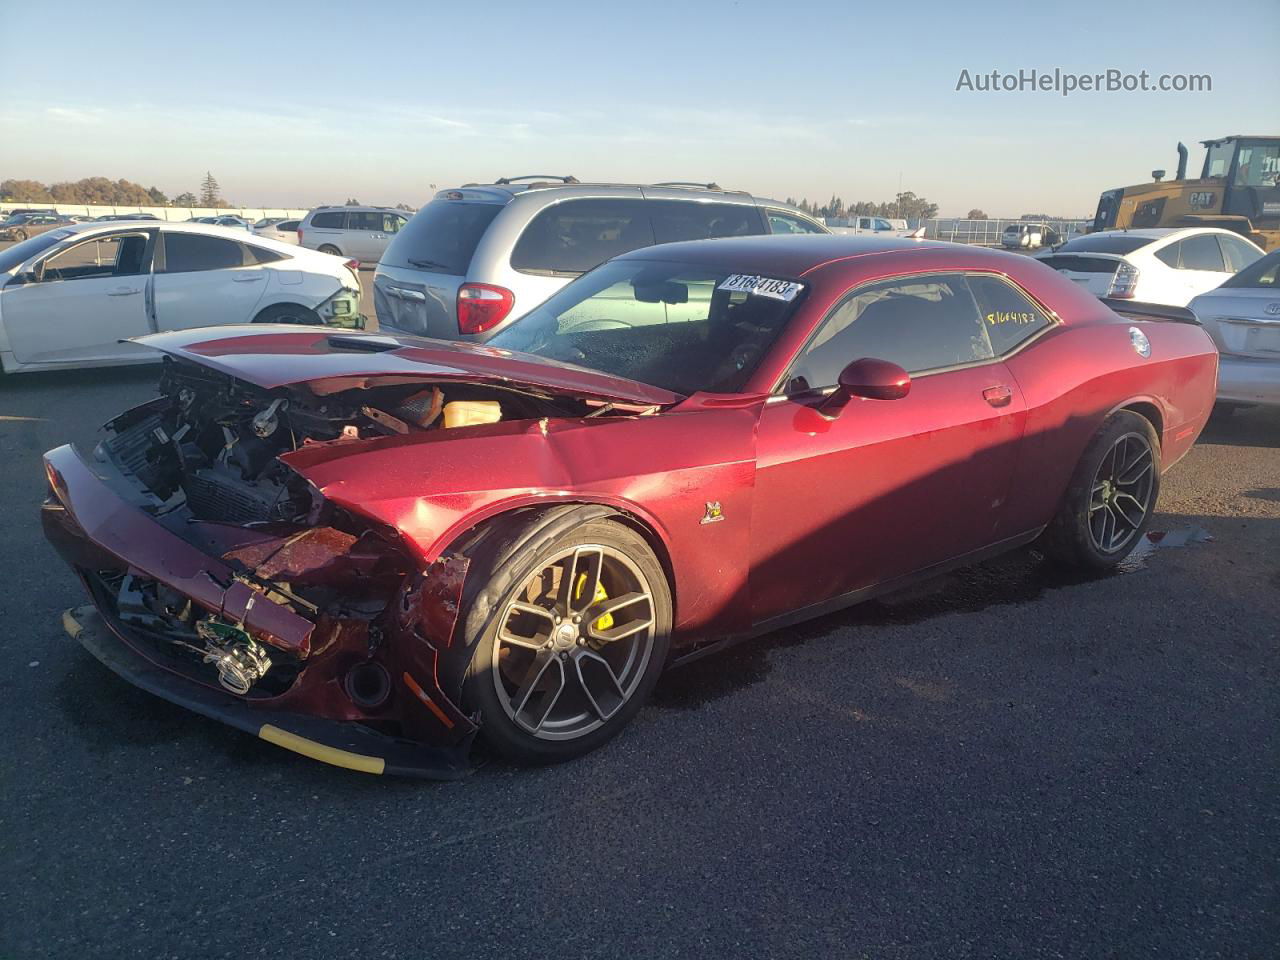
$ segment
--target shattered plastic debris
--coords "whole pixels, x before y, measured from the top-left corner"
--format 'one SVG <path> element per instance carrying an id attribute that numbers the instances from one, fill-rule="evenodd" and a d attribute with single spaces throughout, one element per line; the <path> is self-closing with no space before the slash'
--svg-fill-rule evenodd
<path id="1" fill-rule="evenodd" d="M 1213 542 L 1215 538 L 1205 529 L 1198 527 L 1188 527 L 1167 531 L 1149 531 L 1145 537 L 1158 548 L 1181 547 L 1193 543 Z"/>

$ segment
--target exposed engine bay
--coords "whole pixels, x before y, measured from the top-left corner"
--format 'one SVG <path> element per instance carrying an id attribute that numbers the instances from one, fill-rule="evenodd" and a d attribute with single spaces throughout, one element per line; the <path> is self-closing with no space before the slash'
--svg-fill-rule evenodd
<path id="1" fill-rule="evenodd" d="M 283 651 L 218 615 L 135 570 L 85 571 L 101 607 L 150 643 L 156 652 L 190 674 L 195 661 L 214 668 L 219 685 L 240 696 L 276 696 L 286 692 L 308 657 L 330 650 L 365 665 L 348 676 L 386 677 L 386 669 L 373 665 L 396 597 L 412 590 L 420 572 L 391 534 L 331 503 L 277 457 L 311 444 L 350 443 L 514 420 L 607 414 L 611 406 L 482 384 L 405 382 L 353 387 L 318 396 L 307 387 L 264 389 L 204 367 L 166 359 L 158 398 L 111 421 L 95 457 L 115 467 L 144 510 L 171 532 L 237 571 L 234 579 L 253 591 L 253 601 L 278 605 L 314 624 L 307 649 Z M 378 711 L 385 696 L 381 680 L 369 691 L 349 690 L 348 694 L 370 712 Z"/>
<path id="2" fill-rule="evenodd" d="M 197 520 L 237 524 L 315 521 L 311 497 L 295 475 L 275 458 L 310 443 L 368 439 L 503 421 L 590 414 L 592 407 L 573 399 L 553 400 L 513 390 L 461 383 L 427 386 L 416 384 L 362 387 L 318 397 L 304 388 L 265 390 L 202 367 L 167 361 L 158 400 L 120 416 L 107 425 L 110 435 L 102 444 L 106 452 L 164 504 L 155 511 L 161 515 L 180 508 Z"/>

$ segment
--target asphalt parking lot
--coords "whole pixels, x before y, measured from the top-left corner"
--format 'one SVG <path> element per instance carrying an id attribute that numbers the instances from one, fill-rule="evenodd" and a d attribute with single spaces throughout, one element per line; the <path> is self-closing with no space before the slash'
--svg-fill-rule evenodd
<path id="1" fill-rule="evenodd" d="M 668 675 L 634 725 L 605 750 L 565 767 L 528 770 L 489 764 L 461 783 L 437 784 L 367 777 L 311 762 L 157 700 L 115 678 L 61 632 L 59 612 L 83 600 L 81 588 L 40 535 L 41 451 L 68 440 L 88 445 L 104 417 L 153 393 L 150 369 L 7 377 L 0 387 L 0 500 L 5 506 L 5 647 L 0 831 L 7 865 L 0 877 L 0 957 L 838 957 L 842 958 L 1277 957 L 1280 947 L 1280 413 L 1249 411 L 1212 428 L 1167 479 L 1155 527 L 1169 535 L 1121 574 L 1088 582 L 1053 572 L 1028 550 L 913 591 L 773 635 Z"/>

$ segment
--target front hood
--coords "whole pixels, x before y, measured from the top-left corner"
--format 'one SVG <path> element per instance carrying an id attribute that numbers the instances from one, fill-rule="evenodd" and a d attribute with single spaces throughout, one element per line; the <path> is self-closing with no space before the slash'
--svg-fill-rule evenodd
<path id="1" fill-rule="evenodd" d="M 318 396 L 356 388 L 418 382 L 462 382 L 490 384 L 631 405 L 665 406 L 683 399 L 679 394 L 657 387 L 525 354 L 483 345 L 442 341 L 403 335 L 367 334 L 318 328 L 277 325 L 244 325 L 165 332 L 138 338 L 134 341 L 175 358 L 194 363 L 266 389 L 302 385 Z"/>

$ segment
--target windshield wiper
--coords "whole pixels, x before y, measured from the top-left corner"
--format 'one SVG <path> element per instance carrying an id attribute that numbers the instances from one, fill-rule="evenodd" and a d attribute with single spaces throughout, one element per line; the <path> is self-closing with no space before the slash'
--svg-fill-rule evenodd
<path id="1" fill-rule="evenodd" d="M 423 259 L 407 258 L 407 262 L 413 266 L 427 268 L 438 268 L 442 269 L 447 268 L 447 265 L 433 260 Z"/>

